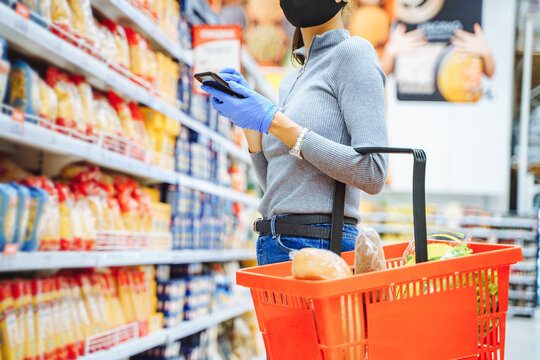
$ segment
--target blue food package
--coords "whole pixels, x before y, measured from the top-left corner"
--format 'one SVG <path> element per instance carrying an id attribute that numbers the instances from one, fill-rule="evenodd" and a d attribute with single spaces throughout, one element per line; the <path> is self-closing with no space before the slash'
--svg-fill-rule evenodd
<path id="1" fill-rule="evenodd" d="M 4 38 L 0 38 L 0 102 L 3 102 L 6 92 L 10 68 L 10 64 L 7 58 L 7 43 Z"/>
<path id="2" fill-rule="evenodd" d="M 17 193 L 18 199 L 17 203 L 16 218 L 15 228 L 14 241 L 18 246 L 20 248 L 22 248 L 27 227 L 30 211 L 30 193 L 29 189 L 25 186 L 14 183 L 10 183 Z"/>
<path id="3" fill-rule="evenodd" d="M 27 114 L 36 116 L 39 115 L 40 104 L 39 89 L 39 78 L 36 72 L 25 62 L 19 59 L 17 59 L 12 62 L 9 74 L 9 81 L 7 101 L 8 105 L 22 111 Z"/>
<path id="4" fill-rule="evenodd" d="M 8 184 L 2 183 L 0 186 L 0 249 L 3 249 L 6 244 L 14 243 L 15 227 L 17 208 L 17 193 L 15 189 Z"/>
<path id="5" fill-rule="evenodd" d="M 45 190 L 35 187 L 28 187 L 30 195 L 30 206 L 29 217 L 25 233 L 24 241 L 21 250 L 24 251 L 34 251 L 38 249 L 40 244 L 40 241 L 43 229 L 43 212 L 44 204 L 48 201 L 49 195 Z"/>

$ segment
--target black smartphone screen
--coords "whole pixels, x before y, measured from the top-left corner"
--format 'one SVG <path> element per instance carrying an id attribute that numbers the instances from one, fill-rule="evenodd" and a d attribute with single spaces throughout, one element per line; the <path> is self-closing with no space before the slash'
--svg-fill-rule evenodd
<path id="1" fill-rule="evenodd" d="M 235 97 L 242 98 L 246 97 L 232 90 L 225 80 L 224 80 L 218 75 L 212 72 L 204 72 L 200 73 L 194 74 L 194 76 L 199 82 L 203 84 L 214 88 Z"/>

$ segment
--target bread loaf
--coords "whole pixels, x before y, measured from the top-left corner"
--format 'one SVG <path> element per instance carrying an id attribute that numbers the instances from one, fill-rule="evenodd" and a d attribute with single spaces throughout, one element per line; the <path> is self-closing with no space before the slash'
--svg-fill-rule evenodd
<path id="1" fill-rule="evenodd" d="M 378 233 L 373 228 L 362 226 L 358 226 L 359 234 L 356 240 L 355 249 L 355 274 L 381 270 L 386 269 L 385 259 L 381 241 Z"/>
<path id="2" fill-rule="evenodd" d="M 346 262 L 338 255 L 328 250 L 309 248 L 305 248 L 298 251 L 294 256 L 292 263 L 292 269 L 293 277 L 297 279 L 312 280 L 327 280 L 341 278 L 351 276 L 352 272 Z"/>

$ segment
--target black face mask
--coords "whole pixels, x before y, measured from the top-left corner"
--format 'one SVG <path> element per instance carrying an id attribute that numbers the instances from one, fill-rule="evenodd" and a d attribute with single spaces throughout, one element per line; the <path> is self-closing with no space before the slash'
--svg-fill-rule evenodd
<path id="1" fill-rule="evenodd" d="M 293 26 L 302 28 L 316 26 L 323 24 L 333 18 L 347 3 L 343 1 L 338 3 L 333 0 L 280 0 L 280 5 L 287 19 Z"/>

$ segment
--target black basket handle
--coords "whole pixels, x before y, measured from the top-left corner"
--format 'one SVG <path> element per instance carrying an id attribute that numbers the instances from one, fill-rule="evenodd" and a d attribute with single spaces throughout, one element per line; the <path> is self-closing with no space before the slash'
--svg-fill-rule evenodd
<path id="1" fill-rule="evenodd" d="M 427 262 L 428 258 L 427 253 L 427 237 L 426 220 L 425 197 L 425 178 L 426 156 L 424 151 L 419 149 L 380 147 L 362 147 L 354 149 L 360 154 L 365 155 L 373 153 L 406 154 L 412 154 L 414 159 L 413 172 L 413 193 L 412 197 L 413 203 L 413 215 L 416 263 Z M 342 235 L 342 231 L 344 224 L 344 211 L 345 193 L 346 187 L 344 183 L 336 181 L 334 195 L 331 228 L 331 235 L 329 245 L 330 250 L 339 255 L 341 254 Z"/>

